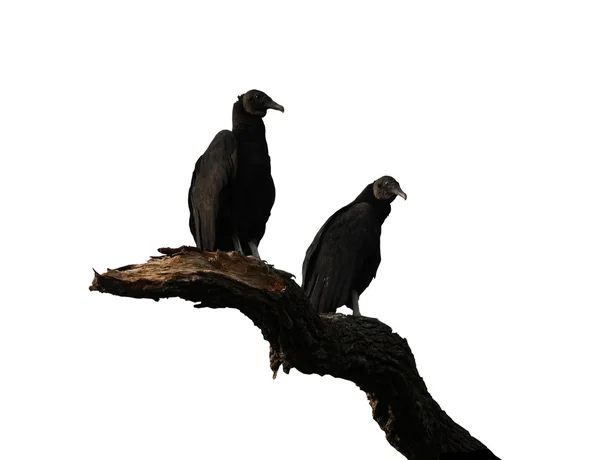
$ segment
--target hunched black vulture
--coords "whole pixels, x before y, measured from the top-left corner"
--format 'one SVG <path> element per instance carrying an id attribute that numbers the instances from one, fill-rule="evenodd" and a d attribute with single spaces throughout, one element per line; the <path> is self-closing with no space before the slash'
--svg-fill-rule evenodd
<path id="1" fill-rule="evenodd" d="M 354 315 L 360 316 L 358 301 L 360 295 L 369 285 L 375 276 L 381 260 L 380 247 L 381 226 L 391 211 L 391 203 L 398 195 L 406 200 L 407 196 L 393 177 L 383 176 L 367 186 L 354 201 L 335 212 L 320 229 L 308 249 L 302 267 L 302 288 L 310 300 L 313 307 L 320 313 L 334 312 L 340 307 L 345 305 L 352 309 Z"/>
<path id="2" fill-rule="evenodd" d="M 275 199 L 275 189 L 271 173 L 270 159 L 265 134 L 265 126 L 262 119 L 269 108 L 284 112 L 284 107 L 276 103 L 266 94 L 258 90 L 251 90 L 238 97 L 234 104 L 232 117 L 233 125 L 232 131 L 224 130 L 217 134 L 203 155 L 197 160 L 193 174 L 188 196 L 188 202 L 190 213 L 189 226 L 198 248 L 205 251 L 221 250 L 226 251 L 236 250 L 242 254 L 251 255 L 259 258 L 258 246 L 265 232 L 265 228 Z"/>

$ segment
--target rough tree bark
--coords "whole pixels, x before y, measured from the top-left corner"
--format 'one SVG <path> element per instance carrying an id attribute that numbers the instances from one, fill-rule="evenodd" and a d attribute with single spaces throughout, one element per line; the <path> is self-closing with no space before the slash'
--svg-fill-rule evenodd
<path id="1" fill-rule="evenodd" d="M 281 367 L 286 374 L 293 368 L 307 374 L 329 375 L 351 381 L 367 394 L 375 419 L 385 433 L 388 442 L 409 460 L 498 459 L 492 452 L 448 416 L 432 398 L 417 370 L 415 360 L 406 340 L 392 332 L 391 328 L 376 319 L 338 314 L 319 315 L 310 308 L 307 299 L 290 274 L 276 269 L 260 261 L 233 253 L 218 252 L 210 253 L 185 246 L 177 249 L 163 248 L 158 250 L 163 256 L 153 257 L 145 264 L 130 265 L 95 275 L 90 290 L 128 297 L 155 299 L 177 297 L 198 303 L 195 307 L 234 308 L 250 318 L 270 344 L 270 364 L 274 378 Z"/>

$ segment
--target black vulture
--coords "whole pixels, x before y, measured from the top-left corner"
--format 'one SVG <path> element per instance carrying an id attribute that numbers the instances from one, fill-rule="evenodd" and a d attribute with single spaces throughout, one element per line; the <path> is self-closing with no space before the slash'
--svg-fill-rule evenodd
<path id="1" fill-rule="evenodd" d="M 238 97 L 233 106 L 233 129 L 220 131 L 215 137 L 203 155 L 197 160 L 193 174 L 188 196 L 188 202 L 190 213 L 189 225 L 197 247 L 204 251 L 222 250 L 227 251 L 235 250 L 241 253 L 259 258 L 258 245 L 264 235 L 267 222 L 275 199 L 275 190 L 265 134 L 265 126 L 262 119 L 269 108 L 284 112 L 284 107 L 275 102 L 263 92 L 256 90 L 251 90 Z"/>
<path id="2" fill-rule="evenodd" d="M 335 212 L 320 229 L 308 249 L 302 267 L 302 288 L 310 300 L 313 307 L 320 313 L 334 312 L 340 307 L 345 305 L 353 310 L 354 315 L 360 316 L 358 298 L 374 278 L 381 260 L 380 249 L 381 226 L 391 211 L 391 203 L 398 195 L 406 200 L 407 196 L 393 177 L 383 176 L 367 186 L 354 201 Z"/>

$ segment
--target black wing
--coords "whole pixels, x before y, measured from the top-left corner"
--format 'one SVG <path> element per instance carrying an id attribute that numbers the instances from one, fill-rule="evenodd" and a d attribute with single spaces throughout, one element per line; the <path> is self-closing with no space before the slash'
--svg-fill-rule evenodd
<path id="1" fill-rule="evenodd" d="M 380 262 L 380 242 L 381 226 L 371 205 L 364 203 L 353 203 L 341 209 L 329 218 L 317 234 L 307 251 L 303 265 L 303 288 L 313 306 L 319 313 L 334 312 L 338 307 L 349 303 L 352 288 L 361 293 L 369 284 L 375 275 Z"/>
<path id="2" fill-rule="evenodd" d="M 224 130 L 217 134 L 205 152 L 196 163 L 192 178 L 188 196 L 188 203 L 190 211 L 190 229 L 197 245 L 201 250 L 212 251 L 216 249 L 217 233 L 217 226 L 219 219 L 220 208 L 224 205 L 223 200 L 228 193 L 224 193 L 235 177 L 237 163 L 236 150 L 236 141 L 232 131 Z"/>

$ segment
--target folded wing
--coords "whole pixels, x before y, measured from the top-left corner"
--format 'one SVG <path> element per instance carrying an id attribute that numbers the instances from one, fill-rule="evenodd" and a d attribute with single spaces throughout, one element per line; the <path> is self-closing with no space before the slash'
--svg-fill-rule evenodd
<path id="1" fill-rule="evenodd" d="M 361 294 L 374 277 L 381 259 L 380 254 L 380 242 L 381 226 L 373 209 L 368 203 L 352 203 L 333 214 L 321 228 L 307 251 L 303 266 L 303 288 L 310 300 L 312 305 L 319 313 L 334 312 L 339 307 L 349 303 L 352 289 Z"/>
<path id="2" fill-rule="evenodd" d="M 217 134 L 205 152 L 196 163 L 192 178 L 188 196 L 188 202 L 190 213 L 190 229 L 197 245 L 201 250 L 210 251 L 226 248 L 217 248 L 217 234 L 227 229 L 222 228 L 227 222 L 226 214 L 229 212 L 232 186 L 235 176 L 237 163 L 236 152 L 236 141 L 232 131 L 224 130 Z"/>

